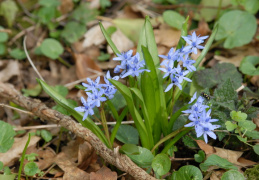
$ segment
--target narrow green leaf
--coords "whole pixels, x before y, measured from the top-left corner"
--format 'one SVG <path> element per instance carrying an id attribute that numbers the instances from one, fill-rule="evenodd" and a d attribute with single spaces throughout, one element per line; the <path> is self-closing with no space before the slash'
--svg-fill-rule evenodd
<path id="1" fill-rule="evenodd" d="M 108 141 L 103 133 L 97 125 L 88 117 L 87 117 L 85 121 L 81 120 L 83 119 L 83 113 L 80 113 L 74 110 L 75 107 L 74 104 L 69 103 L 64 97 L 57 92 L 45 82 L 39 79 L 37 79 L 38 83 L 42 86 L 43 90 L 52 98 L 53 98 L 55 102 L 64 108 L 79 122 L 85 127 L 89 129 L 95 134 L 105 143 L 108 148 L 109 146 L 109 145 Z"/>
<path id="2" fill-rule="evenodd" d="M 103 34 L 105 38 L 115 54 L 118 55 L 116 54 L 120 54 L 120 52 L 115 45 L 111 39 L 109 35 L 106 31 L 101 22 L 99 22 L 100 27 Z"/>
<path id="3" fill-rule="evenodd" d="M 141 142 L 143 147 L 150 149 L 152 148 L 150 142 L 148 135 L 147 130 L 143 121 L 141 117 L 134 104 L 134 103 L 131 92 L 130 91 L 128 87 L 119 82 L 115 80 L 109 79 L 109 80 L 121 93 L 124 97 L 126 101 L 131 115 L 135 123 L 136 127 L 137 128 L 140 135 Z"/>
<path id="4" fill-rule="evenodd" d="M 182 37 L 183 36 L 187 36 L 188 34 L 188 25 L 189 15 L 184 22 L 183 21 L 181 32 L 181 37 L 177 45 L 177 48 L 175 49 L 179 49 L 185 46 L 186 42 L 185 41 Z"/>

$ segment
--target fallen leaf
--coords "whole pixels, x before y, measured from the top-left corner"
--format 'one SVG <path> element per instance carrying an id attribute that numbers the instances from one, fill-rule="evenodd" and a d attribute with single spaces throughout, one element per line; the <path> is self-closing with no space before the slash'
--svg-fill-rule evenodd
<path id="1" fill-rule="evenodd" d="M 214 147 L 211 146 L 207 144 L 202 140 L 195 140 L 199 147 L 204 151 L 206 155 L 214 154 L 216 152 L 214 148 Z"/>
<path id="2" fill-rule="evenodd" d="M 226 149 L 214 147 L 214 149 L 217 151 L 213 154 L 215 154 L 225 159 L 226 159 L 230 162 L 236 165 L 240 165 L 240 163 L 236 160 L 242 156 L 243 152 L 241 151 L 234 151 Z"/>
<path id="3" fill-rule="evenodd" d="M 259 87 L 259 75 L 255 76 L 253 76 L 250 81 L 251 81 L 251 82 L 254 86 Z"/>
<path id="4" fill-rule="evenodd" d="M 14 138 L 14 143 L 11 149 L 10 149 L 5 153 L 0 153 L 0 161 L 2 161 L 5 167 L 6 166 L 12 166 L 20 157 L 22 153 L 28 139 L 28 132 L 26 135 L 21 138 Z M 36 144 L 41 138 L 37 136 L 31 136 L 30 142 L 28 146 L 28 147 L 35 146 L 36 146 Z"/>
<path id="5" fill-rule="evenodd" d="M 175 47 L 178 43 L 179 40 L 181 36 L 181 31 L 174 29 L 165 24 L 164 24 L 160 26 L 160 29 L 155 29 L 154 32 L 156 42 L 158 45 L 162 45 L 170 48 Z"/>
<path id="6" fill-rule="evenodd" d="M 90 180 L 99 180 L 103 179 L 108 180 L 117 180 L 117 173 L 113 171 L 112 171 L 108 168 L 105 166 L 104 165 L 101 169 L 96 172 L 91 172 L 90 175 Z"/>
<path id="7" fill-rule="evenodd" d="M 58 8 L 61 12 L 62 14 L 66 14 L 73 10 L 74 6 L 74 4 L 72 0 L 64 0 L 60 1 L 61 3 L 59 7 Z"/>
<path id="8" fill-rule="evenodd" d="M 199 21 L 198 28 L 192 31 L 192 32 L 195 31 L 197 35 L 204 36 L 208 35 L 211 31 L 209 27 L 207 22 L 202 19 L 202 20 Z"/>
<path id="9" fill-rule="evenodd" d="M 237 161 L 241 164 L 240 165 L 243 167 L 255 165 L 257 164 L 257 163 L 246 159 L 242 157 L 240 157 L 240 159 L 239 157 Z"/>
<path id="10" fill-rule="evenodd" d="M 87 31 L 84 36 L 85 38 L 83 42 L 83 47 L 85 48 L 93 46 L 93 45 L 98 46 L 104 43 L 105 42 L 105 38 L 102 33 L 100 28 L 99 25 L 95 25 L 97 26 L 94 26 Z M 103 25 L 105 29 L 106 29 L 113 24 L 110 23 L 108 22 L 103 21 L 105 22 L 102 22 Z"/>
<path id="11" fill-rule="evenodd" d="M 95 75 L 102 72 L 102 71 L 98 65 L 90 58 L 87 55 L 83 54 L 75 54 L 76 68 L 76 74 L 79 79 L 87 78 L 88 77 L 92 75 Z M 95 76 L 94 80 L 96 78 Z"/>
<path id="12" fill-rule="evenodd" d="M 40 170 L 42 170 L 46 169 L 52 165 L 54 161 L 54 159 L 56 155 L 56 153 L 51 148 L 47 147 L 47 148 L 43 150 L 39 150 L 36 152 L 34 152 L 38 154 L 37 158 L 38 160 L 38 162 L 36 162 Z"/>
<path id="13" fill-rule="evenodd" d="M 220 180 L 220 179 L 224 172 L 227 172 L 223 170 L 218 170 L 220 171 L 214 171 L 211 173 L 210 180 Z"/>
<path id="14" fill-rule="evenodd" d="M 78 163 L 77 163 L 79 168 L 84 170 L 88 168 L 88 167 L 92 161 L 94 157 L 94 152 L 95 154 L 93 147 L 88 142 L 84 141 L 83 143 L 79 145 L 78 154 Z"/>
<path id="15" fill-rule="evenodd" d="M 69 159 L 64 152 L 60 152 L 56 157 L 54 161 L 64 172 L 63 180 L 72 180 L 70 179 L 77 180 L 88 180 L 90 179 L 90 175 L 86 172 L 76 167 L 76 164 Z"/>
<path id="16" fill-rule="evenodd" d="M 0 65 L 1 69 L 0 74 L 0 82 L 6 82 L 12 78 L 12 77 L 16 76 L 20 76 L 20 72 L 19 65 L 18 61 L 13 60 L 9 60 L 7 61 L 0 61 Z M 3 67 L 4 66 L 6 67 Z"/>

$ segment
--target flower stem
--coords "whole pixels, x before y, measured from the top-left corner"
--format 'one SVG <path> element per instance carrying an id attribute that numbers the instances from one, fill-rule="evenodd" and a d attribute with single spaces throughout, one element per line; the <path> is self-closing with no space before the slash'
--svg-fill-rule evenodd
<path id="1" fill-rule="evenodd" d="M 22 179 L 21 178 L 21 174 L 22 170 L 25 157 L 25 154 L 28 146 L 30 142 L 31 136 L 30 132 L 28 135 L 28 139 L 24 148 L 23 151 L 21 159 L 21 161 L 18 173 L 18 180 Z"/>
<path id="2" fill-rule="evenodd" d="M 63 59 L 64 58 L 58 57 L 58 61 L 60 62 L 69 68 L 72 66 Z"/>
<path id="3" fill-rule="evenodd" d="M 109 143 L 110 147 L 112 147 L 110 140 L 109 130 L 108 129 L 107 122 L 103 106 L 103 102 L 101 105 L 101 117 L 102 125 L 104 129 L 105 135 Z"/>

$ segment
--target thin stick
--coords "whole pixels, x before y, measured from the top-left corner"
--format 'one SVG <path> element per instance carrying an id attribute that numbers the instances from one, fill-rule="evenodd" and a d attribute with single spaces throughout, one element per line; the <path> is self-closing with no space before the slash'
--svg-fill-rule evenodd
<path id="1" fill-rule="evenodd" d="M 34 65 L 27 51 L 26 44 L 26 35 L 24 38 L 23 44 L 25 53 L 27 57 L 27 58 L 29 61 L 34 70 L 37 74 L 41 80 L 45 81 L 38 71 L 36 67 Z"/>
<path id="2" fill-rule="evenodd" d="M 172 161 L 185 161 L 194 160 L 194 158 L 175 158 L 173 157 L 169 159 Z"/>
<path id="3" fill-rule="evenodd" d="M 2 107 L 6 107 L 20 112 L 31 115 L 33 116 L 34 114 L 28 111 L 22 110 L 8 105 L 0 103 L 1 108 Z"/>
<path id="4" fill-rule="evenodd" d="M 245 88 L 245 86 L 243 85 L 239 87 L 236 91 L 237 92 L 239 92 Z"/>

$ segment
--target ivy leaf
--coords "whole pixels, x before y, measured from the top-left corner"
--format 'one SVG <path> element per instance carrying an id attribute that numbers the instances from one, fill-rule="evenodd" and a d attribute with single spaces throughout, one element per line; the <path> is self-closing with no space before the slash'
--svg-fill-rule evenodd
<path id="1" fill-rule="evenodd" d="M 3 122 L 5 121 L 0 121 L 0 133 L 1 131 L 0 136 L 0 153 L 4 153 L 8 151 L 12 146 L 14 142 L 14 138 L 15 132 L 13 129 L 13 128 L 10 124 Z"/>
<path id="2" fill-rule="evenodd" d="M 164 175 L 169 172 L 169 171 L 171 167 L 171 161 L 169 157 L 165 154 L 161 153 L 163 154 L 160 154 L 156 155 L 152 162 L 152 167 L 156 174 L 158 174 L 160 176 Z"/>
<path id="3" fill-rule="evenodd" d="M 135 155 L 139 154 L 139 150 L 138 146 L 137 146 L 134 144 L 125 144 L 120 148 L 120 152 L 125 154 L 128 155 Z"/>
<path id="4" fill-rule="evenodd" d="M 203 179 L 203 176 L 199 168 L 196 167 L 192 165 L 187 165 L 182 167 L 177 171 L 173 172 L 173 174 L 171 178 L 171 180 L 199 180 Z"/>
<path id="5" fill-rule="evenodd" d="M 258 155 L 259 155 L 259 144 L 255 145 L 253 147 L 254 152 Z"/>
<path id="6" fill-rule="evenodd" d="M 62 46 L 59 41 L 56 40 L 51 38 L 46 38 L 48 39 L 45 39 L 42 43 L 40 47 L 41 51 L 45 56 L 50 58 L 54 60 L 55 59 L 56 59 L 64 52 L 64 48 Z"/>
<path id="7" fill-rule="evenodd" d="M 136 163 L 139 166 L 143 168 L 149 168 L 151 166 L 152 162 L 153 158 L 154 160 L 154 156 L 151 152 L 151 151 L 145 148 L 139 147 L 139 154 L 137 155 L 128 155 L 132 161 Z"/>
<path id="8" fill-rule="evenodd" d="M 185 18 L 177 12 L 172 10 L 166 10 L 168 11 L 164 11 L 163 16 L 164 21 L 170 26 L 180 30 L 182 29 L 182 25 L 185 20 Z"/>
<path id="9" fill-rule="evenodd" d="M 245 176 L 244 178 L 243 174 L 236 170 L 230 170 L 226 172 L 222 175 L 221 180 L 231 180 L 229 179 L 235 180 L 233 179 L 238 180 L 245 180 Z"/>
<path id="10" fill-rule="evenodd" d="M 34 176 L 37 172 L 39 168 L 38 167 L 36 163 L 34 162 L 31 162 L 27 163 L 24 167 L 24 171 L 26 175 L 30 176 Z"/>
<path id="11" fill-rule="evenodd" d="M 72 43 L 76 42 L 80 38 L 83 36 L 87 29 L 86 30 L 86 25 L 84 25 L 84 24 L 73 21 L 67 23 L 64 29 L 61 33 L 61 37 L 63 37 L 67 42 Z"/>
<path id="12" fill-rule="evenodd" d="M 247 137 L 244 138 L 240 136 L 237 136 L 238 139 L 242 142 L 246 143 L 247 141 Z"/>
<path id="13" fill-rule="evenodd" d="M 48 141 L 52 140 L 52 135 L 49 131 L 45 130 L 41 130 L 41 136 L 46 142 L 50 142 Z"/>
<path id="14" fill-rule="evenodd" d="M 11 56 L 16 59 L 21 60 L 26 58 L 26 55 L 24 51 L 18 48 L 14 48 L 16 49 L 11 50 L 10 55 Z"/>
<path id="15" fill-rule="evenodd" d="M 240 121 L 238 124 L 239 126 L 243 128 L 247 131 L 251 131 L 255 129 L 256 127 L 256 126 L 252 121 L 246 120 L 244 121 Z"/>
<path id="16" fill-rule="evenodd" d="M 254 15 L 250 14 L 250 13 L 239 10 L 233 10 L 226 13 L 221 16 L 218 22 L 218 26 L 219 28 L 217 34 L 215 38 L 217 40 L 225 39 L 224 45 L 224 48 L 229 48 L 229 49 L 242 46 L 250 42 L 255 34 L 256 33 L 257 25 L 256 19 Z"/>
<path id="17" fill-rule="evenodd" d="M 128 125 L 120 125 L 119 129 L 118 130 L 116 135 L 116 139 L 120 140 L 119 141 L 124 143 L 125 144 L 138 144 L 139 142 L 139 134 L 137 130 L 137 129 L 132 126 Z"/>
<path id="18" fill-rule="evenodd" d="M 259 57 L 257 56 L 249 56 L 245 57 L 242 61 L 240 65 L 240 71 L 244 74 L 250 75 L 252 76 L 259 75 L 259 67 L 257 67 L 255 66 L 259 64 Z"/>
<path id="19" fill-rule="evenodd" d="M 198 154 L 195 154 L 194 157 L 195 161 L 199 163 L 202 163 L 200 162 L 204 161 L 205 157 L 205 155 L 204 151 L 200 150 L 199 149 Z"/>
<path id="20" fill-rule="evenodd" d="M 0 32 L 0 43 L 5 42 L 8 40 L 8 33 L 4 32 Z M 0 29 L 4 29 L 1 25 L 0 28 Z"/>

